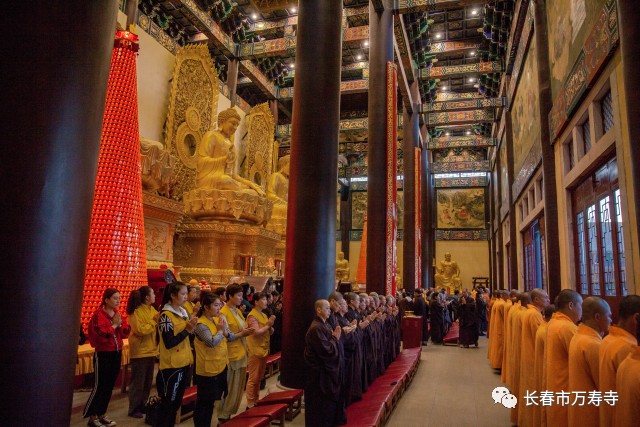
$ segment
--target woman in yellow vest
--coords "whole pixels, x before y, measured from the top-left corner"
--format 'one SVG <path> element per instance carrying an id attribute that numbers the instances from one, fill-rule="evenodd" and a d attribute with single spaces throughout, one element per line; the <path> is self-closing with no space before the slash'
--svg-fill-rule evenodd
<path id="1" fill-rule="evenodd" d="M 127 312 L 131 329 L 129 339 L 131 374 L 131 382 L 129 388 L 129 406 L 128 415 L 134 418 L 144 418 L 142 412 L 144 404 L 149 396 L 153 380 L 155 361 L 158 354 L 157 329 L 159 314 L 153 306 L 155 302 L 155 292 L 148 286 L 143 286 L 130 294 L 127 307 Z"/>
<path id="2" fill-rule="evenodd" d="M 197 384 L 197 400 L 193 418 L 195 427 L 207 427 L 211 425 L 215 401 L 220 400 L 227 390 L 227 375 L 228 355 L 226 338 L 230 336 L 229 328 L 224 316 L 219 316 L 223 303 L 216 295 L 209 291 L 202 291 L 201 296 L 201 306 L 198 323 L 195 330 L 196 339 L 194 341 L 196 356 L 196 373 L 193 382 Z"/>
<path id="3" fill-rule="evenodd" d="M 267 307 L 267 293 L 261 292 L 254 295 L 254 307 L 248 315 L 247 320 L 249 327 L 255 330 L 254 334 L 247 337 L 248 357 L 248 367 L 249 375 L 246 388 L 247 405 L 249 409 L 254 406 L 259 397 L 260 383 L 264 376 L 266 365 L 266 360 L 269 354 L 270 342 L 270 335 L 274 332 L 273 325 L 276 318 L 272 315 L 269 319 L 263 312 Z"/>
<path id="4" fill-rule="evenodd" d="M 241 310 L 239 308 L 243 300 L 243 290 L 240 284 L 231 284 L 226 289 L 226 305 L 220 310 L 221 315 L 225 317 L 231 333 L 227 339 L 227 343 L 229 362 L 227 373 L 227 383 L 228 391 L 220 405 L 218 413 L 219 422 L 223 422 L 227 420 L 238 411 L 245 389 L 246 382 L 247 358 L 245 337 L 252 334 L 254 330 L 246 326 L 246 322 Z"/>
<path id="5" fill-rule="evenodd" d="M 166 287 L 163 299 L 163 305 L 159 319 L 160 341 L 159 347 L 160 363 L 160 369 L 156 378 L 156 385 L 161 401 L 156 427 L 173 426 L 177 412 L 181 404 L 184 392 L 191 379 L 191 366 L 193 358 L 188 337 L 194 332 L 198 320 L 195 316 L 191 318 L 183 306 L 187 299 L 187 286 L 181 282 L 174 282 Z"/>
<path id="6" fill-rule="evenodd" d="M 189 284 L 191 285 L 187 285 L 187 300 L 183 306 L 189 315 L 190 316 L 196 316 L 200 309 L 201 305 L 199 301 L 197 301 L 198 292 L 197 285 L 193 285 Z M 195 281 L 193 279 L 190 283 Z"/>

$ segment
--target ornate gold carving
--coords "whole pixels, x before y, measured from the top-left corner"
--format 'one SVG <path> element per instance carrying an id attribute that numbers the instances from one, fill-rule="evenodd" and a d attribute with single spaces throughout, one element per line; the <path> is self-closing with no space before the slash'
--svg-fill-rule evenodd
<path id="1" fill-rule="evenodd" d="M 267 181 L 273 169 L 272 161 L 273 151 L 274 119 L 269 106 L 266 102 L 252 108 L 247 116 L 247 126 L 248 130 L 247 145 L 247 161 L 248 179 L 265 190 L 267 186 Z"/>
<path id="2" fill-rule="evenodd" d="M 196 189 L 184 194 L 185 213 L 195 219 L 204 219 L 225 218 L 239 220 L 244 220 L 259 225 L 267 223 L 271 216 L 273 204 L 270 200 L 256 194 L 251 194 L 244 192 L 232 190 L 207 189 Z"/>
<path id="3" fill-rule="evenodd" d="M 204 134 L 214 128 L 214 119 L 217 109 L 219 89 L 219 83 L 217 74 L 207 46 L 203 44 L 185 46 L 178 51 L 176 58 L 169 109 L 165 130 L 165 141 L 167 149 L 171 154 L 179 158 L 175 168 L 176 178 L 177 183 L 173 197 L 177 199 L 182 198 L 183 193 L 192 189 L 195 181 L 195 150 L 199 141 Z"/>
<path id="4" fill-rule="evenodd" d="M 174 169 L 176 162 L 176 158 L 169 153 L 159 142 L 141 139 L 141 172 L 143 189 L 154 194 L 159 194 L 165 197 L 170 197 L 175 183 L 175 176 Z"/>

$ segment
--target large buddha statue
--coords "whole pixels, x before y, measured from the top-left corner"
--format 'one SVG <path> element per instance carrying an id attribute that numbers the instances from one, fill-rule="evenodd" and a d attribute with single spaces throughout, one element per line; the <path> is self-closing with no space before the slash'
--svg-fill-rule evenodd
<path id="1" fill-rule="evenodd" d="M 264 191 L 256 184 L 237 175 L 234 171 L 236 156 L 234 141 L 234 136 L 241 119 L 235 109 L 231 108 L 218 113 L 218 130 L 210 131 L 205 134 L 198 148 L 196 170 L 196 189 L 215 189 L 247 192 L 264 196 Z"/>
<path id="2" fill-rule="evenodd" d="M 460 269 L 457 263 L 451 260 L 451 253 L 447 252 L 444 256 L 444 260 L 440 261 L 438 268 L 436 266 L 435 283 L 438 288 L 445 287 L 449 287 L 451 291 L 460 290 L 462 286 L 460 277 Z"/>
<path id="3" fill-rule="evenodd" d="M 273 202 L 272 216 L 269 224 L 273 230 L 282 234 L 286 234 L 286 221 L 288 201 L 289 177 L 290 155 L 281 157 L 278 163 L 278 171 L 271 175 L 267 187 L 267 198 Z"/>
<path id="4" fill-rule="evenodd" d="M 265 193 L 260 186 L 238 175 L 235 171 L 236 155 L 234 143 L 234 135 L 240 122 L 240 117 L 235 109 L 231 108 L 218 113 L 218 128 L 214 131 L 207 132 L 199 143 L 196 154 L 196 184 L 194 189 L 184 194 L 185 211 L 191 218 L 199 220 L 233 219 L 265 226 L 271 217 L 272 201 L 268 200 Z"/>
<path id="5" fill-rule="evenodd" d="M 336 260 L 336 279 L 345 282 L 349 282 L 350 272 L 349 262 L 344 257 L 344 252 L 340 251 Z"/>

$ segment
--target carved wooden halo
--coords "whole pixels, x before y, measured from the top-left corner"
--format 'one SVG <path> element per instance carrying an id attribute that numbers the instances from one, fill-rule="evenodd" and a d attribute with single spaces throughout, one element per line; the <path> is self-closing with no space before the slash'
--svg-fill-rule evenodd
<path id="1" fill-rule="evenodd" d="M 197 109 L 191 106 L 187 108 L 185 115 L 187 124 L 192 131 L 198 131 L 201 125 L 201 120 L 200 115 Z"/>
<path id="2" fill-rule="evenodd" d="M 187 115 L 187 121 L 181 124 L 178 128 L 176 134 L 176 150 L 182 162 L 188 167 L 192 169 L 196 169 L 197 157 L 197 149 L 202 137 L 200 132 L 192 130 L 188 123 L 189 121 L 189 115 Z M 197 116 L 198 112 L 194 110 L 193 110 Z"/>

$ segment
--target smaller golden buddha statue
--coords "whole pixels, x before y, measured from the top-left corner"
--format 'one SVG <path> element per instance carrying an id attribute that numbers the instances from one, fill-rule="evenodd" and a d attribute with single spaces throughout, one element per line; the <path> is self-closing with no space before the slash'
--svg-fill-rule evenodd
<path id="1" fill-rule="evenodd" d="M 344 254 L 341 250 L 338 254 L 336 261 L 336 279 L 343 282 L 348 282 L 350 278 L 350 272 L 349 261 L 344 258 Z"/>
<path id="2" fill-rule="evenodd" d="M 447 252 L 444 256 L 444 260 L 440 261 L 439 265 L 436 269 L 435 279 L 435 283 L 438 288 L 445 287 L 449 287 L 451 291 L 460 290 L 462 286 L 460 277 L 460 269 L 456 261 L 451 261 L 451 253 Z"/>
<path id="3" fill-rule="evenodd" d="M 286 222 L 288 202 L 289 178 L 290 156 L 286 155 L 279 159 L 278 164 L 278 171 L 271 175 L 267 187 L 267 198 L 273 202 L 272 216 L 269 225 L 273 230 L 281 234 L 286 234 Z"/>

